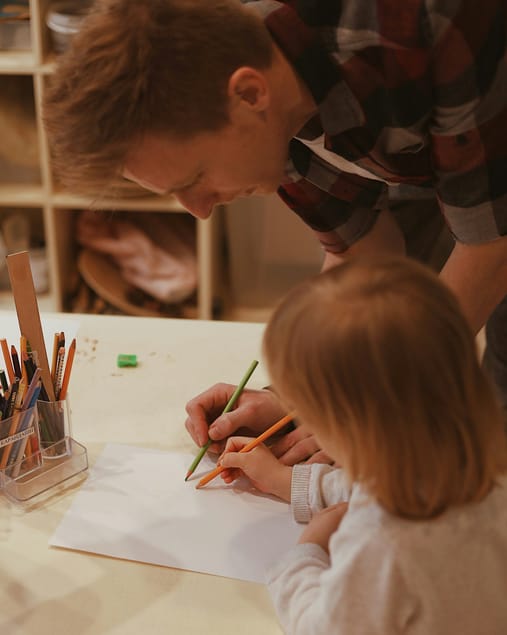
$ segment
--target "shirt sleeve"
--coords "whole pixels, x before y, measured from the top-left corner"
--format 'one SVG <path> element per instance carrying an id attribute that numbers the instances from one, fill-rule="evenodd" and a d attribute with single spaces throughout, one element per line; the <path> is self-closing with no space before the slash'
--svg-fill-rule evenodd
<path id="1" fill-rule="evenodd" d="M 279 187 L 278 194 L 287 206 L 299 216 L 315 233 L 325 251 L 333 253 L 342 253 L 371 230 L 377 219 L 379 212 L 388 206 L 388 191 L 385 183 L 340 170 L 313 154 L 310 149 L 298 140 L 293 139 L 290 144 L 290 151 L 293 168 L 287 171 L 293 180 Z"/>
<path id="2" fill-rule="evenodd" d="M 330 539 L 330 556 L 318 545 L 309 543 L 297 545 L 272 569 L 268 577 L 268 587 L 284 632 L 294 635 L 383 635 L 387 633 L 407 633 L 417 615 L 418 607 L 400 567 L 383 540 L 376 535 L 375 527 L 370 529 L 367 518 L 348 528 L 344 527 L 346 516 L 340 527 Z"/>
<path id="3" fill-rule="evenodd" d="M 434 107 L 429 130 L 436 190 L 443 213 L 450 230 L 458 241 L 471 244 L 487 242 L 507 234 L 507 73 L 506 0 L 491 0 L 478 6 L 476 0 L 463 0 L 459 3 L 442 0 L 432 4 L 428 22 L 433 56 L 431 69 L 432 75 Z"/>
<path id="4" fill-rule="evenodd" d="M 351 490 L 343 470 L 327 465 L 314 463 L 316 464 L 301 464 L 295 465 L 292 472 L 291 489 L 291 504 L 294 517 L 297 522 L 307 523 L 311 520 L 312 516 L 330 505 L 349 500 Z"/>

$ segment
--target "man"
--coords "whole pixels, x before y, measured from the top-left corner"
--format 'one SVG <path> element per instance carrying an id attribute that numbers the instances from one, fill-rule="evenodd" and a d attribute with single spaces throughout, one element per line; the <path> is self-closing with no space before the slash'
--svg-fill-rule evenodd
<path id="1" fill-rule="evenodd" d="M 345 258 L 378 251 L 403 252 L 427 260 L 446 227 L 453 244 L 440 274 L 458 298 L 472 328 L 477 332 L 488 320 L 486 361 L 507 404 L 507 302 L 501 302 L 507 293 L 507 11 L 504 0 L 488 0 L 478 8 L 475 0 L 306 0 L 279 2 L 268 0 L 242 4 L 235 0 L 107 0 L 99 3 L 59 65 L 45 101 L 45 119 L 58 175 L 70 187 L 100 195 L 113 185 L 120 174 L 157 193 L 173 193 L 194 216 L 207 219 L 214 206 L 240 197 L 277 190 L 286 203 L 315 231 L 326 252 L 325 267 L 338 264 Z M 234 387 L 219 384 L 189 402 L 187 427 L 198 445 L 209 435 L 219 441 L 243 425 L 256 432 L 270 424 L 283 409 L 270 391 L 245 391 L 234 412 L 218 417 Z M 298 429 L 285 438 L 276 450 L 289 463 L 307 457 L 318 448 Z"/>

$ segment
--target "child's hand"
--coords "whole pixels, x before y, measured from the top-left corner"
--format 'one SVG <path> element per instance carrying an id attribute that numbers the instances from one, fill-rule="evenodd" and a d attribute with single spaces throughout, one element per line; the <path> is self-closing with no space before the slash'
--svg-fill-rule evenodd
<path id="1" fill-rule="evenodd" d="M 252 439 L 248 437 L 230 437 L 227 442 L 224 452 L 217 462 L 227 469 L 220 474 L 225 483 L 231 483 L 243 474 L 248 477 L 254 486 L 261 492 L 273 494 L 290 503 L 292 468 L 282 464 L 263 443 L 248 452 L 242 453 L 238 452 Z"/>
<path id="2" fill-rule="evenodd" d="M 330 537 L 338 528 L 348 508 L 348 502 L 344 502 L 330 506 L 314 516 L 303 532 L 298 542 L 299 544 L 306 543 L 312 543 L 317 544 L 328 552 L 328 545 Z"/>

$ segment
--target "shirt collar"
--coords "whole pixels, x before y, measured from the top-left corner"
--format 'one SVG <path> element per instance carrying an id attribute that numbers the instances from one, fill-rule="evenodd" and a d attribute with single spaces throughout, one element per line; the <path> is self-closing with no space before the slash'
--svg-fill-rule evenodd
<path id="1" fill-rule="evenodd" d="M 317 19 L 312 13 L 318 9 L 313 2 L 304 3 L 291 1 L 286 3 L 279 2 L 275 0 L 260 0 L 249 4 L 263 18 L 266 26 L 275 42 L 307 86 L 317 104 L 322 103 L 329 90 L 340 80 L 340 71 L 338 65 L 333 62 L 329 50 L 325 48 L 323 33 L 327 30 L 331 31 L 336 24 L 338 16 L 341 10 L 339 0 L 333 2 L 333 16 L 326 21 L 326 16 L 316 12 Z M 332 43 L 333 38 L 325 39 Z"/>

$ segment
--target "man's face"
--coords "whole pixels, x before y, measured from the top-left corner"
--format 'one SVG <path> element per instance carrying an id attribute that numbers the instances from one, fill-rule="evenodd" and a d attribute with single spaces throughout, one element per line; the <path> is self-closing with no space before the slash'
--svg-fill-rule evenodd
<path id="1" fill-rule="evenodd" d="M 149 190 L 161 194 L 173 194 L 193 216 L 204 219 L 209 217 L 215 205 L 226 203 L 238 198 L 258 194 L 266 194 L 275 191 L 283 179 L 287 155 L 287 140 L 262 121 L 256 122 L 251 120 L 246 124 L 235 121 L 219 131 L 202 133 L 188 140 L 178 140 L 173 137 L 147 133 L 137 145 L 128 154 L 123 171 L 123 176 Z"/>

